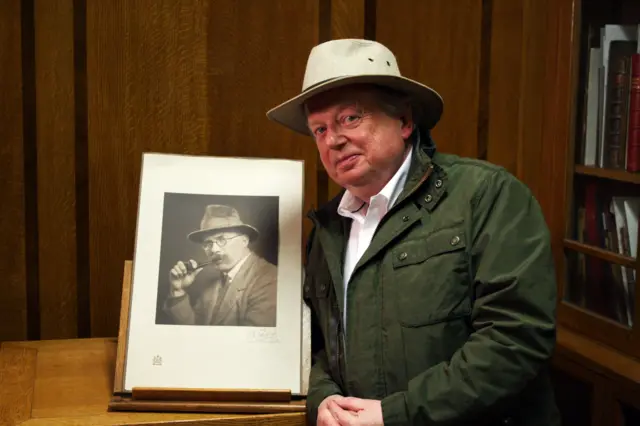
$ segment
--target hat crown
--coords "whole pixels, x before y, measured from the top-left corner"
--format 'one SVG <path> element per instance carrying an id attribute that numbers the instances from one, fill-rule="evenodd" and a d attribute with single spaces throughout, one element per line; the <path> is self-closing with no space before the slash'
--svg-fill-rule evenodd
<path id="1" fill-rule="evenodd" d="M 205 211 L 200 223 L 200 229 L 192 232 L 188 234 L 188 239 L 195 242 L 201 242 L 204 237 L 213 233 L 229 230 L 240 231 L 244 232 L 253 240 L 258 237 L 259 233 L 257 229 L 251 225 L 242 221 L 238 212 L 235 208 L 227 205 L 212 204 L 205 207 Z"/>
<path id="2" fill-rule="evenodd" d="M 401 76 L 395 56 L 387 47 L 375 41 L 358 39 L 340 39 L 326 42 L 315 46 L 309 54 L 302 87 L 303 92 L 316 85 L 335 78 L 362 75 L 378 75 Z"/>
<path id="3" fill-rule="evenodd" d="M 223 205 L 207 205 L 204 215 L 201 221 L 201 229 L 224 228 L 243 225 L 238 212 L 235 208 Z"/>

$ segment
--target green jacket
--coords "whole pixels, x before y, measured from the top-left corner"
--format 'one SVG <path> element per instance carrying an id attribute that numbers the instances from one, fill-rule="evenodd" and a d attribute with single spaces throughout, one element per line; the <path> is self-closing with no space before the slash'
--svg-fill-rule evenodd
<path id="1" fill-rule="evenodd" d="M 344 286 L 342 268 L 350 221 L 336 213 L 341 194 L 309 216 L 315 222 L 307 247 L 303 295 L 313 314 L 312 345 L 314 356 L 307 400 L 309 424 L 316 424 L 318 404 L 328 395 L 337 394 L 381 400 L 385 425 L 510 425 L 551 426 L 561 424 L 546 367 L 555 345 L 556 281 L 548 229 L 539 205 L 527 187 L 502 168 L 482 161 L 432 152 L 419 144 L 415 146 L 412 163 L 404 190 L 378 227 L 370 245 L 355 268 L 348 287 L 346 334 L 342 322 Z"/>

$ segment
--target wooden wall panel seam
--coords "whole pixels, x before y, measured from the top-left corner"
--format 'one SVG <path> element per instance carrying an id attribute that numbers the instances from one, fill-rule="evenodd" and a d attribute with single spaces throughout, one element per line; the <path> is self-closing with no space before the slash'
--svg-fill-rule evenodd
<path id="1" fill-rule="evenodd" d="M 370 40 L 376 40 L 377 14 L 378 3 L 377 0 L 364 0 L 364 38 Z"/>
<path id="2" fill-rule="evenodd" d="M 3 196 L 3 206 L 0 216 L 0 233 L 3 237 L 3 243 L 0 247 L 0 269 L 3 275 L 2 297 L 0 297 L 0 341 L 21 340 L 27 338 L 27 301 L 25 277 L 26 273 L 24 194 L 25 189 L 24 170 L 22 83 L 21 5 L 20 0 L 5 0 L 0 3 L 0 38 L 3 44 L 0 50 L 0 132 L 0 192 Z"/>
<path id="3" fill-rule="evenodd" d="M 35 43 L 34 0 L 24 0 L 21 4 L 21 43 L 22 47 L 23 111 L 24 182 L 25 234 L 25 259 L 26 267 L 25 282 L 27 294 L 27 340 L 38 340 L 40 336 L 39 275 L 37 187 L 37 149 L 35 72 Z"/>
<path id="4" fill-rule="evenodd" d="M 322 43 L 330 40 L 333 38 L 332 29 L 332 0 L 318 0 L 318 11 L 319 15 L 318 24 L 318 43 Z M 311 206 L 312 209 L 316 209 L 327 202 L 329 198 L 329 178 L 327 173 L 322 164 L 319 153 L 316 154 L 316 164 L 317 196 L 315 201 Z"/>
<path id="5" fill-rule="evenodd" d="M 74 54 L 75 138 L 75 159 L 76 237 L 77 263 L 76 267 L 77 315 L 77 331 L 78 337 L 89 337 L 91 333 L 90 279 L 89 202 L 89 181 L 88 124 L 87 65 L 87 36 L 86 31 L 87 7 L 86 0 L 73 0 L 74 8 L 73 22 L 74 46 Z"/>
<path id="6" fill-rule="evenodd" d="M 319 15 L 318 28 L 318 43 L 320 43 L 331 40 L 333 36 L 331 29 L 332 13 L 332 0 L 318 0 Z"/>
<path id="7" fill-rule="evenodd" d="M 487 160 L 488 138 L 488 125 L 490 118 L 490 106 L 489 102 L 490 96 L 491 62 L 492 26 L 493 4 L 493 0 L 482 0 L 482 10 L 480 42 L 480 62 L 478 90 L 479 94 L 479 99 L 477 123 L 478 130 L 477 141 L 477 157 L 483 160 Z"/>
<path id="8" fill-rule="evenodd" d="M 516 144 L 515 169 L 513 173 L 517 178 L 522 179 L 522 162 L 525 139 L 525 131 L 524 122 L 526 98 L 523 93 L 525 92 L 528 83 L 527 76 L 528 78 L 527 58 L 530 53 L 527 48 L 526 44 L 527 32 L 528 29 L 527 24 L 527 0 L 524 0 L 520 9 L 521 13 L 520 19 L 522 23 L 520 53 L 520 77 L 518 91 L 517 133 Z"/>

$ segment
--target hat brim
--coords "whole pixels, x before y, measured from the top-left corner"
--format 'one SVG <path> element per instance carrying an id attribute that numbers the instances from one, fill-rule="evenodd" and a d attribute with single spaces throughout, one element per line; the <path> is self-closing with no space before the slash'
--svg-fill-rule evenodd
<path id="1" fill-rule="evenodd" d="M 441 97 L 436 91 L 425 85 L 414 80 L 401 76 L 379 75 L 360 75 L 356 76 L 347 76 L 335 78 L 316 85 L 311 88 L 273 108 L 267 112 L 267 117 L 271 120 L 283 125 L 288 128 L 304 135 L 312 136 L 308 128 L 306 115 L 304 109 L 304 102 L 318 94 L 336 88 L 354 84 L 368 83 L 388 87 L 410 95 L 414 101 L 414 105 L 420 108 L 421 125 L 431 129 L 439 120 L 443 111 L 443 101 Z"/>
<path id="2" fill-rule="evenodd" d="M 190 240 L 197 243 L 202 243 L 205 237 L 212 234 L 227 231 L 239 231 L 249 235 L 250 241 L 254 241 L 259 235 L 257 229 L 249 225 L 233 225 L 235 226 L 213 228 L 200 230 L 189 233 L 187 237 Z"/>

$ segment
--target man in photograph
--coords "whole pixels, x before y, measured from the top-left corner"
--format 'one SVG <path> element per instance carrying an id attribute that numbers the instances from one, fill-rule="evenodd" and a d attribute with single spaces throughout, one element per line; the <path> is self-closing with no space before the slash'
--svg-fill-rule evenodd
<path id="1" fill-rule="evenodd" d="M 187 236 L 189 240 L 201 245 L 211 263 L 199 266 L 193 258 L 185 262 L 179 260 L 169 272 L 170 290 L 163 309 L 171 318 L 175 324 L 192 325 L 213 325 L 271 327 L 276 326 L 277 296 L 277 267 L 259 256 L 250 249 L 249 244 L 259 237 L 259 231 L 252 226 L 242 222 L 236 209 L 226 205 L 208 205 L 205 210 L 199 230 L 192 232 Z"/>

